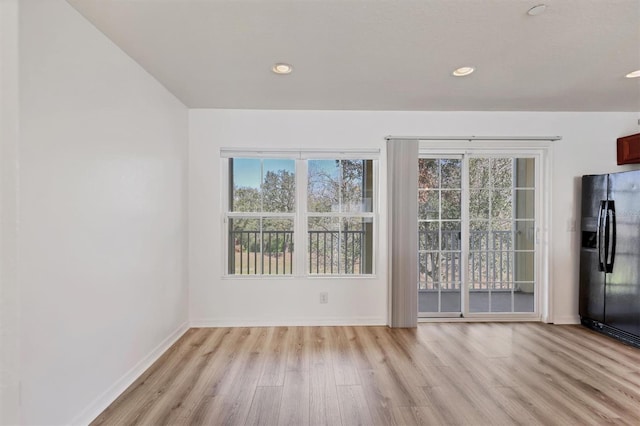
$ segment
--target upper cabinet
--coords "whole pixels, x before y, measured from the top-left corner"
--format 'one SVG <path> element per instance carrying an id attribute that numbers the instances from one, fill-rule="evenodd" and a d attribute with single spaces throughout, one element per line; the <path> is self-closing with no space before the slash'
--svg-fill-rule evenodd
<path id="1" fill-rule="evenodd" d="M 636 134 L 623 137 L 617 139 L 617 165 L 640 163 L 640 133 Z"/>

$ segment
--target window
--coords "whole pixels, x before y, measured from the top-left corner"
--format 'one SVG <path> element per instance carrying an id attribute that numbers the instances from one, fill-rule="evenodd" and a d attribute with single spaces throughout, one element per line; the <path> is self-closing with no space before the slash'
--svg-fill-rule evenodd
<path id="1" fill-rule="evenodd" d="M 372 274 L 373 206 L 373 160 L 341 160 L 337 159 L 327 160 L 308 160 L 307 211 L 309 246 L 308 260 L 310 274 Z"/>
<path id="2" fill-rule="evenodd" d="M 293 263 L 296 173 L 294 159 L 230 158 L 229 162 L 230 190 L 228 220 L 229 240 L 228 254 L 229 274 L 293 274 Z"/>
<path id="3" fill-rule="evenodd" d="M 285 158 L 256 155 L 235 156 L 229 155 L 227 159 L 228 177 L 225 220 L 227 276 L 254 275 L 339 275 L 343 276 L 370 275 L 374 273 L 375 171 L 376 162 L 373 158 L 358 159 L 322 155 L 318 158 Z"/>

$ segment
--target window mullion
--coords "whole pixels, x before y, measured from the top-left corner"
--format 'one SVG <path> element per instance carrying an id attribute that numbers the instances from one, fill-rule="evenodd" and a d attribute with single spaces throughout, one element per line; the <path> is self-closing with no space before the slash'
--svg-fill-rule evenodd
<path id="1" fill-rule="evenodd" d="M 469 260 L 471 247 L 470 228 L 470 190 L 469 155 L 465 154 L 462 158 L 461 177 L 461 246 L 460 254 L 461 260 L 461 273 L 460 277 L 461 281 L 461 312 L 464 317 L 469 314 L 469 293 L 470 287 Z"/>
<path id="2" fill-rule="evenodd" d="M 288 218 L 295 219 L 297 213 L 277 212 L 267 212 L 263 213 L 255 212 L 228 212 L 224 215 L 229 218 L 264 218 Z"/>
<path id="3" fill-rule="evenodd" d="M 263 213 L 264 211 L 264 163 L 264 159 L 260 159 L 260 180 L 259 184 L 260 194 L 260 212 Z"/>
<path id="4" fill-rule="evenodd" d="M 308 170 L 307 161 L 298 159 L 296 162 L 296 217 L 294 221 L 294 239 L 295 243 L 294 250 L 295 256 L 294 271 L 294 275 L 299 276 L 303 276 L 311 272 L 307 271 L 308 265 L 306 261 L 308 247 L 309 243 L 308 238 L 307 196 L 308 178 Z"/>
<path id="5" fill-rule="evenodd" d="M 233 180 L 230 175 L 233 167 L 230 163 L 234 160 L 232 159 L 221 158 L 220 164 L 221 182 L 226 182 L 226 188 L 220 191 L 220 202 L 223 214 L 221 220 L 222 234 L 224 247 L 222 259 L 222 271 L 224 271 L 224 275 L 228 275 L 231 268 L 231 258 L 229 237 L 231 224 L 229 220 L 228 214 L 230 210 L 230 201 L 233 191 Z"/>
<path id="6" fill-rule="evenodd" d="M 343 167 L 342 160 L 338 160 L 338 166 L 339 170 L 338 179 L 338 243 L 338 249 L 337 256 L 338 262 L 337 264 L 338 274 L 341 274 L 341 253 L 343 250 L 344 237 L 343 230 L 343 190 L 342 192 L 343 184 L 343 180 L 344 172 Z M 346 268 L 347 262 L 346 256 L 347 254 L 347 249 L 345 244 L 344 249 L 344 262 L 343 267 Z M 346 274 L 346 269 L 342 272 Z"/>
<path id="7" fill-rule="evenodd" d="M 260 239 L 259 246 L 260 264 L 261 266 L 260 271 L 260 275 L 264 275 L 264 251 L 263 253 L 264 245 L 264 217 L 259 217 L 259 228 L 260 230 L 259 235 Z M 257 275 L 258 272 L 258 264 L 255 254 L 254 256 L 254 270 Z M 254 241 L 254 245 L 257 244 L 257 241 Z M 255 246 L 254 248 L 254 254 L 255 252 Z"/>
<path id="8" fill-rule="evenodd" d="M 346 212 L 342 213 L 332 212 L 307 212 L 307 217 L 317 217 L 340 218 L 374 218 L 376 213 L 370 212 Z"/>
<path id="9" fill-rule="evenodd" d="M 491 281 L 490 271 L 488 267 L 491 256 L 495 259 L 495 250 L 493 242 L 494 237 L 493 228 L 493 201 L 494 187 L 493 172 L 494 160 L 492 156 L 489 160 L 489 174 L 488 178 L 489 196 L 488 200 L 489 202 L 488 231 L 488 238 L 487 245 L 488 249 L 486 254 L 487 260 L 486 282 L 488 298 L 488 312 L 492 312 L 492 286 L 496 284 Z M 495 264 L 494 266 L 494 272 L 495 270 Z"/>

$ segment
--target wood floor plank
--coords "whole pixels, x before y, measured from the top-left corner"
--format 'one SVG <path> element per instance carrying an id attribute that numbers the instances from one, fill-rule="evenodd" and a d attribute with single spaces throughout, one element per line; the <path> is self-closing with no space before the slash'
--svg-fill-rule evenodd
<path id="1" fill-rule="evenodd" d="M 507 405 L 510 401 L 500 397 L 499 389 L 504 386 L 518 386 L 519 382 L 510 380 L 510 376 L 497 373 L 495 366 L 505 364 L 511 360 L 507 357 L 495 357 L 497 351 L 489 350 L 484 351 L 475 350 L 478 344 L 486 341 L 481 339 L 486 334 L 488 344 L 502 344 L 501 336 L 493 335 L 487 324 L 478 324 L 479 328 L 474 328 L 471 333 L 467 330 L 454 327 L 449 329 L 450 345 L 443 345 L 443 349 L 459 368 L 447 370 L 449 386 L 452 386 L 458 390 L 461 396 L 469 402 L 475 411 L 490 419 L 493 423 L 506 424 L 512 424 L 520 422 L 522 418 L 531 417 L 532 413 L 528 412 L 526 405 L 520 407 L 525 411 L 521 413 L 512 409 L 511 405 Z M 513 354 L 513 347 L 508 351 Z M 451 351 L 454 347 L 457 351 Z M 505 353 L 501 349 L 499 353 Z"/>
<path id="2" fill-rule="evenodd" d="M 297 426 L 304 426 L 310 424 L 310 388 L 309 371 L 299 370 L 289 370 L 286 374 L 283 389 L 280 408 L 279 412 L 278 425 Z"/>
<path id="3" fill-rule="evenodd" d="M 409 350 L 400 337 L 403 332 L 402 329 L 379 328 L 371 331 L 375 334 L 378 349 L 384 354 L 385 363 L 394 377 L 398 382 L 402 382 L 405 387 L 416 390 L 416 396 L 421 394 L 417 391 L 420 387 L 433 385 L 425 373 L 427 371 L 426 367 L 425 360 L 420 357 L 416 357 L 416 353 Z M 409 405 L 419 405 L 416 402 Z"/>
<path id="4" fill-rule="evenodd" d="M 540 353 L 536 354 L 531 350 L 538 345 L 531 344 L 526 348 L 517 352 L 517 360 L 512 360 L 501 365 L 505 374 L 513 377 L 516 383 L 526 384 L 526 392 L 522 393 L 521 398 L 533 398 L 537 405 L 543 407 L 547 411 L 556 413 L 557 417 L 565 424 L 594 424 L 595 417 L 592 413 L 592 408 L 574 394 L 568 392 L 566 377 L 563 373 L 555 370 L 548 365 L 549 355 Z"/>
<path id="5" fill-rule="evenodd" d="M 324 425 L 328 426 L 335 425 L 340 425 L 341 421 L 336 383 L 332 367 L 329 365 L 315 365 L 310 371 L 310 424 L 320 426 Z"/>
<path id="6" fill-rule="evenodd" d="M 393 406 L 394 413 L 394 417 L 398 425 L 414 426 L 427 425 L 446 425 L 447 423 L 441 412 L 432 406 L 408 407 L 401 407 Z"/>
<path id="7" fill-rule="evenodd" d="M 445 382 L 457 387 L 462 395 L 474 405 L 482 407 L 481 409 L 475 408 L 475 410 L 481 411 L 496 423 L 500 421 L 509 424 L 552 424 L 551 420 L 542 415 L 536 418 L 535 414 L 541 414 L 532 409 L 529 400 L 521 401 L 516 398 L 517 394 L 513 389 L 519 385 L 519 380 L 512 380 L 512 376 L 505 374 L 499 367 L 510 361 L 505 357 L 493 357 L 494 353 L 485 352 L 488 356 L 483 356 L 473 351 L 468 351 L 468 347 L 473 345 L 471 335 L 457 335 L 456 330 L 450 330 L 452 347 L 458 348 L 462 341 L 466 339 L 465 348 L 460 350 L 467 358 L 460 358 L 455 354 L 449 355 L 453 359 L 458 359 L 459 368 L 450 368 L 442 372 L 448 377 Z M 450 349 L 447 345 L 443 345 L 444 350 L 449 351 Z M 505 394 L 507 388 L 511 393 Z M 456 374 L 463 374 L 457 378 Z"/>
<path id="8" fill-rule="evenodd" d="M 357 372 L 356 364 L 352 358 L 351 351 L 345 331 L 343 327 L 334 327 L 330 329 L 331 335 L 329 343 L 331 350 L 331 355 L 336 384 L 339 386 L 350 385 L 356 385 L 360 384 L 359 376 Z"/>
<path id="9" fill-rule="evenodd" d="M 265 360 L 263 370 L 257 386 L 283 386 L 286 367 L 287 354 L 286 349 L 287 346 L 289 327 L 274 327 L 271 331 L 265 354 Z"/>
<path id="10" fill-rule="evenodd" d="M 514 425 L 640 425 L 640 350 L 580 327 L 550 325 L 538 323 L 421 324 L 415 329 L 392 329 L 385 327 L 277 327 L 191 329 L 102 413 L 91 425 L 273 425 L 277 424 L 314 425 Z"/>
<path id="11" fill-rule="evenodd" d="M 311 338 L 310 329 L 306 327 L 293 327 L 290 333 L 287 342 L 286 351 L 287 355 L 286 360 L 286 371 L 306 371 L 309 369 L 311 346 Z"/>
<path id="12" fill-rule="evenodd" d="M 210 393 L 205 394 L 194 411 L 193 416 L 189 421 L 193 424 L 243 424 L 246 420 L 262 369 L 263 355 L 266 345 L 268 328 L 244 328 L 237 339 L 238 349 L 234 362 L 229 366 L 228 373 L 212 388 Z"/>
<path id="13" fill-rule="evenodd" d="M 424 400 L 419 383 L 413 380 L 414 376 L 424 377 L 422 369 L 412 371 L 408 378 L 402 365 L 406 362 L 406 358 L 397 358 L 393 353 L 389 353 L 385 347 L 389 343 L 377 331 L 384 333 L 389 330 L 381 328 L 375 331 L 368 328 L 359 328 L 357 332 L 360 342 L 360 350 L 369 361 L 365 364 L 369 369 L 365 370 L 359 370 L 360 381 L 365 384 L 365 394 L 372 409 L 372 414 L 375 418 L 376 411 L 383 410 L 382 418 L 391 418 L 392 409 L 386 401 L 391 401 L 393 406 L 420 406 Z"/>
<path id="14" fill-rule="evenodd" d="M 241 354 L 238 348 L 238 342 L 244 340 L 245 330 L 238 328 L 218 329 L 225 331 L 223 342 L 217 350 L 215 357 L 211 358 L 211 362 L 201 371 L 199 371 L 198 379 L 191 392 L 181 403 L 182 408 L 177 414 L 175 424 L 191 424 L 201 422 L 203 417 L 206 413 L 206 408 L 214 400 L 220 397 L 221 391 L 229 380 L 229 374 L 233 371 L 232 367 L 238 360 L 238 358 Z"/>
<path id="15" fill-rule="evenodd" d="M 348 342 L 351 358 L 353 360 L 353 364 L 357 370 L 371 370 L 376 368 L 377 360 L 372 359 L 371 354 L 371 343 L 368 338 L 369 334 L 369 327 L 345 327 L 345 336 Z"/>
<path id="16" fill-rule="evenodd" d="M 458 389 L 450 385 L 445 386 L 427 387 L 421 388 L 429 400 L 429 405 L 433 406 L 443 416 L 444 424 L 469 425 L 480 425 L 489 424 L 490 420 L 486 418 L 474 408 L 465 395 L 460 393 Z"/>
<path id="17" fill-rule="evenodd" d="M 373 425 L 374 423 L 361 385 L 345 385 L 343 386 L 338 386 L 337 389 L 342 425 Z"/>
<path id="18" fill-rule="evenodd" d="M 330 368 L 333 373 L 332 351 L 331 342 L 331 327 L 323 327 L 309 327 L 310 341 L 309 362 L 312 369 L 317 367 L 326 368 Z"/>
<path id="19" fill-rule="evenodd" d="M 552 424 L 552 420 L 543 416 L 536 416 L 536 411 L 531 409 L 532 402 L 528 399 L 521 400 L 518 393 L 514 388 L 498 386 L 491 388 L 489 395 L 512 420 L 511 424 L 528 425 L 545 425 Z"/>
<path id="20" fill-rule="evenodd" d="M 257 425 L 274 425 L 278 423 L 283 388 L 280 386 L 269 386 L 271 387 L 258 386 L 256 389 L 247 418 L 246 425 L 250 426 Z"/>
<path id="21" fill-rule="evenodd" d="M 601 345 L 596 345 L 595 350 L 591 350 L 586 348 L 579 352 L 572 350 L 579 341 L 578 336 L 565 334 L 562 327 L 558 329 L 561 334 L 548 333 L 544 328 L 538 331 L 544 334 L 545 340 L 543 343 L 549 348 L 548 344 L 554 344 L 554 349 L 561 357 L 570 359 L 570 364 L 580 366 L 585 374 L 599 382 L 602 376 L 614 380 L 618 386 L 629 389 L 635 389 L 640 387 L 640 383 L 633 373 L 640 372 L 640 366 L 632 362 L 628 362 L 629 358 L 621 352 L 619 353 L 614 349 L 608 349 L 603 352 L 600 352 Z M 600 335 L 600 341 L 610 339 Z M 620 349 L 631 349 L 637 351 L 637 349 L 628 347 Z"/>
<path id="22" fill-rule="evenodd" d="M 610 382 L 603 380 L 604 376 L 603 372 L 586 368 L 589 361 L 582 357 L 567 356 L 567 352 L 558 344 L 551 342 L 547 339 L 542 339 L 532 334 L 531 341 L 550 351 L 554 351 L 556 356 L 545 359 L 545 367 L 550 370 L 552 374 L 560 378 L 559 385 L 567 396 L 574 399 L 574 403 L 586 403 L 588 410 L 592 417 L 604 422 L 619 418 L 620 415 L 629 417 L 633 416 L 634 408 L 640 406 L 640 401 L 630 388 L 625 383 L 621 386 L 612 386 Z M 608 378 L 616 377 L 609 373 Z M 640 423 L 640 417 L 636 420 Z"/>
<path id="23" fill-rule="evenodd" d="M 201 345 L 197 354 L 188 364 L 184 364 L 177 368 L 175 378 L 168 389 L 163 393 L 162 397 L 140 420 L 142 424 L 153 424 L 158 425 L 163 424 L 172 425 L 176 423 L 184 411 L 184 405 L 193 401 L 193 397 L 198 398 L 198 389 L 202 388 L 207 377 L 201 374 L 202 370 L 213 371 L 212 366 L 224 359 L 224 355 L 234 345 L 228 338 L 231 334 L 222 333 L 220 334 L 213 334 Z"/>
<path id="24" fill-rule="evenodd" d="M 373 370 L 360 370 L 359 372 L 364 393 L 374 424 L 396 425 L 401 424 L 396 417 L 393 408 L 396 407 L 410 405 L 404 402 L 411 398 L 404 395 L 404 390 L 398 388 L 383 367 Z M 403 405 L 397 402 L 404 401 Z"/>

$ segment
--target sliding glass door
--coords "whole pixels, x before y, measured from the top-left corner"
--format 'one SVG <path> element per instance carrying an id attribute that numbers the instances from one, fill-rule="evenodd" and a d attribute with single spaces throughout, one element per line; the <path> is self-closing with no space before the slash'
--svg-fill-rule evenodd
<path id="1" fill-rule="evenodd" d="M 462 156 L 455 157 L 419 158 L 418 207 L 418 249 L 419 281 L 418 285 L 419 297 L 418 312 L 428 312 L 433 314 L 461 312 L 462 270 L 461 266 L 462 254 L 461 236 L 462 226 Z"/>
<path id="2" fill-rule="evenodd" d="M 418 299 L 420 316 L 426 317 L 523 314 L 536 312 L 536 269 L 537 191 L 537 159 L 536 155 L 466 153 L 458 155 L 425 156 L 419 159 L 418 219 L 419 239 L 418 255 L 419 265 Z"/>

